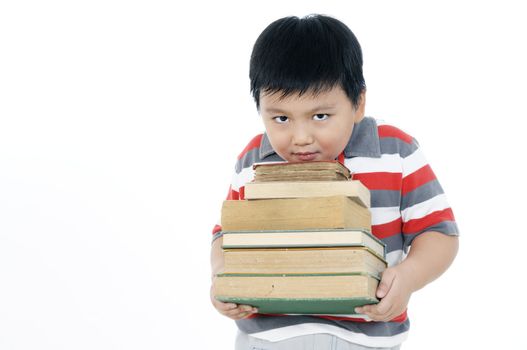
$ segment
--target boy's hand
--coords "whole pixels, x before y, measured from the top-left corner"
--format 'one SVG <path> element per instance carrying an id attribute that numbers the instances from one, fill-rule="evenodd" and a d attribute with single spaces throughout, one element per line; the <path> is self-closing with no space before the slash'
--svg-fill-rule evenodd
<path id="1" fill-rule="evenodd" d="M 366 315 L 374 321 L 379 321 L 388 322 L 401 314 L 406 310 L 412 291 L 410 287 L 412 281 L 402 268 L 403 266 L 399 265 L 394 267 L 388 268 L 383 272 L 381 281 L 376 292 L 376 296 L 381 300 L 378 304 L 368 305 L 356 308 L 355 312 Z"/>
<path id="2" fill-rule="evenodd" d="M 368 305 L 357 308 L 355 312 L 365 314 L 375 321 L 389 321 L 402 313 L 406 308 L 412 292 L 418 290 L 441 275 L 450 265 L 454 259 L 457 253 L 459 245 L 457 236 L 448 236 L 439 232 L 427 231 L 414 239 L 411 249 L 406 259 L 398 265 L 387 269 L 384 272 L 376 293 L 378 298 L 382 299 L 377 305 Z"/>
<path id="3" fill-rule="evenodd" d="M 240 305 L 232 303 L 224 303 L 214 298 L 214 282 L 213 282 L 210 293 L 211 301 L 213 305 L 221 314 L 230 318 L 234 320 L 237 320 L 245 318 L 259 311 L 257 309 L 249 305 Z"/>

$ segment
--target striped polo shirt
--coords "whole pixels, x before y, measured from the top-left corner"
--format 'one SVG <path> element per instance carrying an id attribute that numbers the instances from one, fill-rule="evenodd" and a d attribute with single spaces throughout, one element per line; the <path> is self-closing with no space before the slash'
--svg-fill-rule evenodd
<path id="1" fill-rule="evenodd" d="M 442 188 L 414 138 L 395 127 L 370 117 L 365 117 L 361 122 L 355 125 L 349 142 L 338 159 L 353 173 L 353 179 L 359 180 L 371 191 L 371 205 L 372 233 L 386 244 L 386 255 L 389 266 L 396 265 L 404 259 L 413 239 L 420 234 L 427 231 L 435 231 L 454 236 L 458 236 L 458 230 L 453 213 L 448 203 Z M 246 319 L 236 321 L 240 330 L 252 336 L 270 341 L 278 341 L 297 336 L 318 333 L 329 333 L 351 342 L 371 347 L 392 347 L 402 343 L 406 338 L 410 327 L 406 312 L 389 322 L 365 322 L 359 319 L 349 317 L 317 316 L 275 316 L 258 314 Z M 244 185 L 254 179 L 253 163 L 284 161 L 273 149 L 266 134 L 260 134 L 252 139 L 238 157 L 227 200 L 244 200 Z M 213 228 L 213 239 L 222 236 L 220 224 Z"/>

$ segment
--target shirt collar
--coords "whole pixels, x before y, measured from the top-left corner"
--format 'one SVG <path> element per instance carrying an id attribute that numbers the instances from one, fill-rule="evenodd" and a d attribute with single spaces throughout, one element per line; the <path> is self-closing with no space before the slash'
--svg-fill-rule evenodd
<path id="1" fill-rule="evenodd" d="M 344 154 L 346 158 L 357 157 L 363 157 L 380 158 L 381 156 L 380 146 L 377 123 L 373 117 L 364 117 L 359 123 L 354 125 L 353 131 L 349 141 L 344 150 Z M 259 153 L 260 159 L 262 159 L 276 153 L 272 147 L 266 133 L 264 133 L 260 144 Z"/>

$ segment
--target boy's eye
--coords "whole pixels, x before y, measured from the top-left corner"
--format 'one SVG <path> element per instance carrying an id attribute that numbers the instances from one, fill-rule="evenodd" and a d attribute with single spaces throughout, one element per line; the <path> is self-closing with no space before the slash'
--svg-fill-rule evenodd
<path id="1" fill-rule="evenodd" d="M 329 115 L 327 114 L 315 114 L 313 117 L 314 120 L 320 121 L 325 120 L 329 118 Z"/>
<path id="2" fill-rule="evenodd" d="M 286 116 L 277 116 L 273 118 L 276 122 L 281 123 L 286 123 L 288 121 L 288 117 Z"/>

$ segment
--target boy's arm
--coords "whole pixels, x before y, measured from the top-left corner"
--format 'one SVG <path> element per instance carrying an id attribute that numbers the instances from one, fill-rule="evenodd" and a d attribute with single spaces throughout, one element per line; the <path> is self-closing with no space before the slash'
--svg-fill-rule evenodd
<path id="1" fill-rule="evenodd" d="M 377 305 L 367 305 L 356 309 L 357 313 L 365 314 L 375 321 L 389 321 L 404 312 L 412 293 L 420 289 L 437 278 L 446 271 L 453 261 L 457 253 L 459 244 L 457 236 L 449 236 L 438 232 L 428 231 L 418 236 L 414 239 L 409 253 L 405 260 L 398 265 L 387 269 L 383 273 L 381 282 L 377 290 L 377 297 L 382 299 Z"/>
<path id="2" fill-rule="evenodd" d="M 257 312 L 257 309 L 248 305 L 239 305 L 232 303 L 224 303 L 215 299 L 214 296 L 214 283 L 216 278 L 216 274 L 222 272 L 224 265 L 224 260 L 222 248 L 222 237 L 218 237 L 212 244 L 211 253 L 211 259 L 212 283 L 210 293 L 211 302 L 220 313 L 235 320 L 241 319 Z"/>

